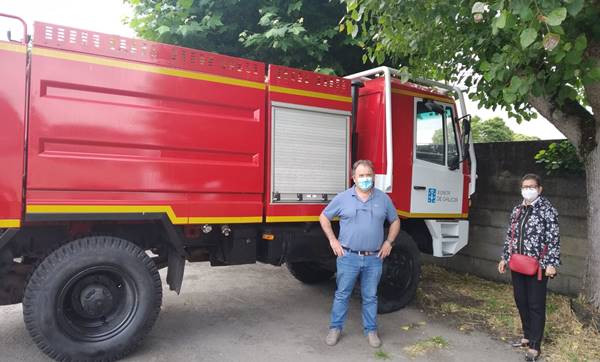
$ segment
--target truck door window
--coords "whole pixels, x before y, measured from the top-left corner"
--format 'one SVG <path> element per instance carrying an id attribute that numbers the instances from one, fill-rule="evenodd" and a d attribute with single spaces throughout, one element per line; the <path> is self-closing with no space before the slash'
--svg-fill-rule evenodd
<path id="1" fill-rule="evenodd" d="M 458 165 L 459 161 L 458 139 L 457 132 L 454 121 L 453 109 L 450 107 L 445 107 L 446 113 L 446 124 L 448 152 L 448 166 L 453 165 Z"/>
<path id="2" fill-rule="evenodd" d="M 416 158 L 425 161 L 441 165 L 445 165 L 445 145 L 444 126 L 442 114 L 431 111 L 426 108 L 423 101 L 417 101 L 416 124 Z"/>

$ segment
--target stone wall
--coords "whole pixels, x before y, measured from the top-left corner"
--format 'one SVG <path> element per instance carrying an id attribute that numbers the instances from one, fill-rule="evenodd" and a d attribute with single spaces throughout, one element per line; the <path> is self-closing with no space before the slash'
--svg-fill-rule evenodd
<path id="1" fill-rule="evenodd" d="M 584 176 L 546 176 L 543 168 L 535 163 L 534 156 L 540 149 L 547 147 L 552 141 L 534 141 L 532 142 L 475 144 L 478 167 L 477 191 L 472 200 L 472 207 L 470 213 L 470 235 L 469 244 L 458 254 L 453 257 L 444 259 L 428 257 L 424 260 L 443 265 L 456 270 L 481 276 L 489 279 L 508 281 L 509 275 L 502 276 L 497 273 L 496 266 L 501 254 L 510 211 L 514 205 L 521 201 L 519 185 L 522 175 L 532 172 L 542 175 L 543 193 L 559 211 L 561 258 L 562 264 L 559 270 L 559 276 L 549 282 L 549 288 L 554 291 L 573 295 L 579 293 L 586 264 L 586 255 L 588 249 L 586 211 L 587 206 L 585 180 Z"/>

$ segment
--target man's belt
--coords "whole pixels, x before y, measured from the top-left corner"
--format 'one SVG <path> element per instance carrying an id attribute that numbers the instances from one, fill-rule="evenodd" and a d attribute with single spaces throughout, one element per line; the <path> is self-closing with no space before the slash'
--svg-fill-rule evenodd
<path id="1" fill-rule="evenodd" d="M 341 247 L 344 249 L 344 250 L 352 253 L 357 254 L 360 256 L 366 256 L 377 255 L 379 252 L 379 250 L 373 251 L 360 251 L 351 249 L 344 246 Z"/>

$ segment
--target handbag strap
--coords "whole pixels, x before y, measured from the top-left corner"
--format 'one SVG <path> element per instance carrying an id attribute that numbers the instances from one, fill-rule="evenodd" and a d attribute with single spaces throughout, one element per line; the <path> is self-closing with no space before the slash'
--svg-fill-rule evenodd
<path id="1" fill-rule="evenodd" d="M 520 205 L 517 210 L 517 212 L 514 219 L 514 222 L 511 223 L 511 239 L 509 243 L 510 255 L 514 254 L 513 253 L 514 240 L 515 232 L 515 228 L 519 218 L 521 210 L 521 209 Z"/>

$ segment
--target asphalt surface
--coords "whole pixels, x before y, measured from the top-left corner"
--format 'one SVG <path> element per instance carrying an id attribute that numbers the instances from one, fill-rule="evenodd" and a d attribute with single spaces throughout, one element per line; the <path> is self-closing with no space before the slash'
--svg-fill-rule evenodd
<path id="1" fill-rule="evenodd" d="M 347 323 L 340 342 L 334 347 L 325 346 L 324 340 L 328 327 L 329 312 L 335 286 L 334 280 L 317 286 L 304 285 L 293 278 L 286 269 L 261 264 L 241 266 L 211 268 L 207 263 L 188 264 L 181 295 L 168 291 L 164 282 L 165 273 L 161 272 L 163 279 L 164 297 L 162 311 L 156 324 L 143 343 L 126 361 L 256 361 L 380 361 L 386 358 L 391 361 L 522 361 L 523 357 L 505 342 L 495 340 L 483 333 L 475 332 L 466 335 L 442 320 L 432 320 L 413 305 L 398 312 L 379 316 L 379 330 L 383 343 L 381 349 L 386 355 L 375 356 L 376 349 L 370 347 L 362 333 L 359 294 L 353 295 Z M 23 324 L 21 305 L 0 307 L 0 361 L 48 361 L 32 342 Z M 420 356 L 412 356 L 405 349 L 419 342 L 439 336 L 449 343 L 447 347 L 431 350 Z"/>

